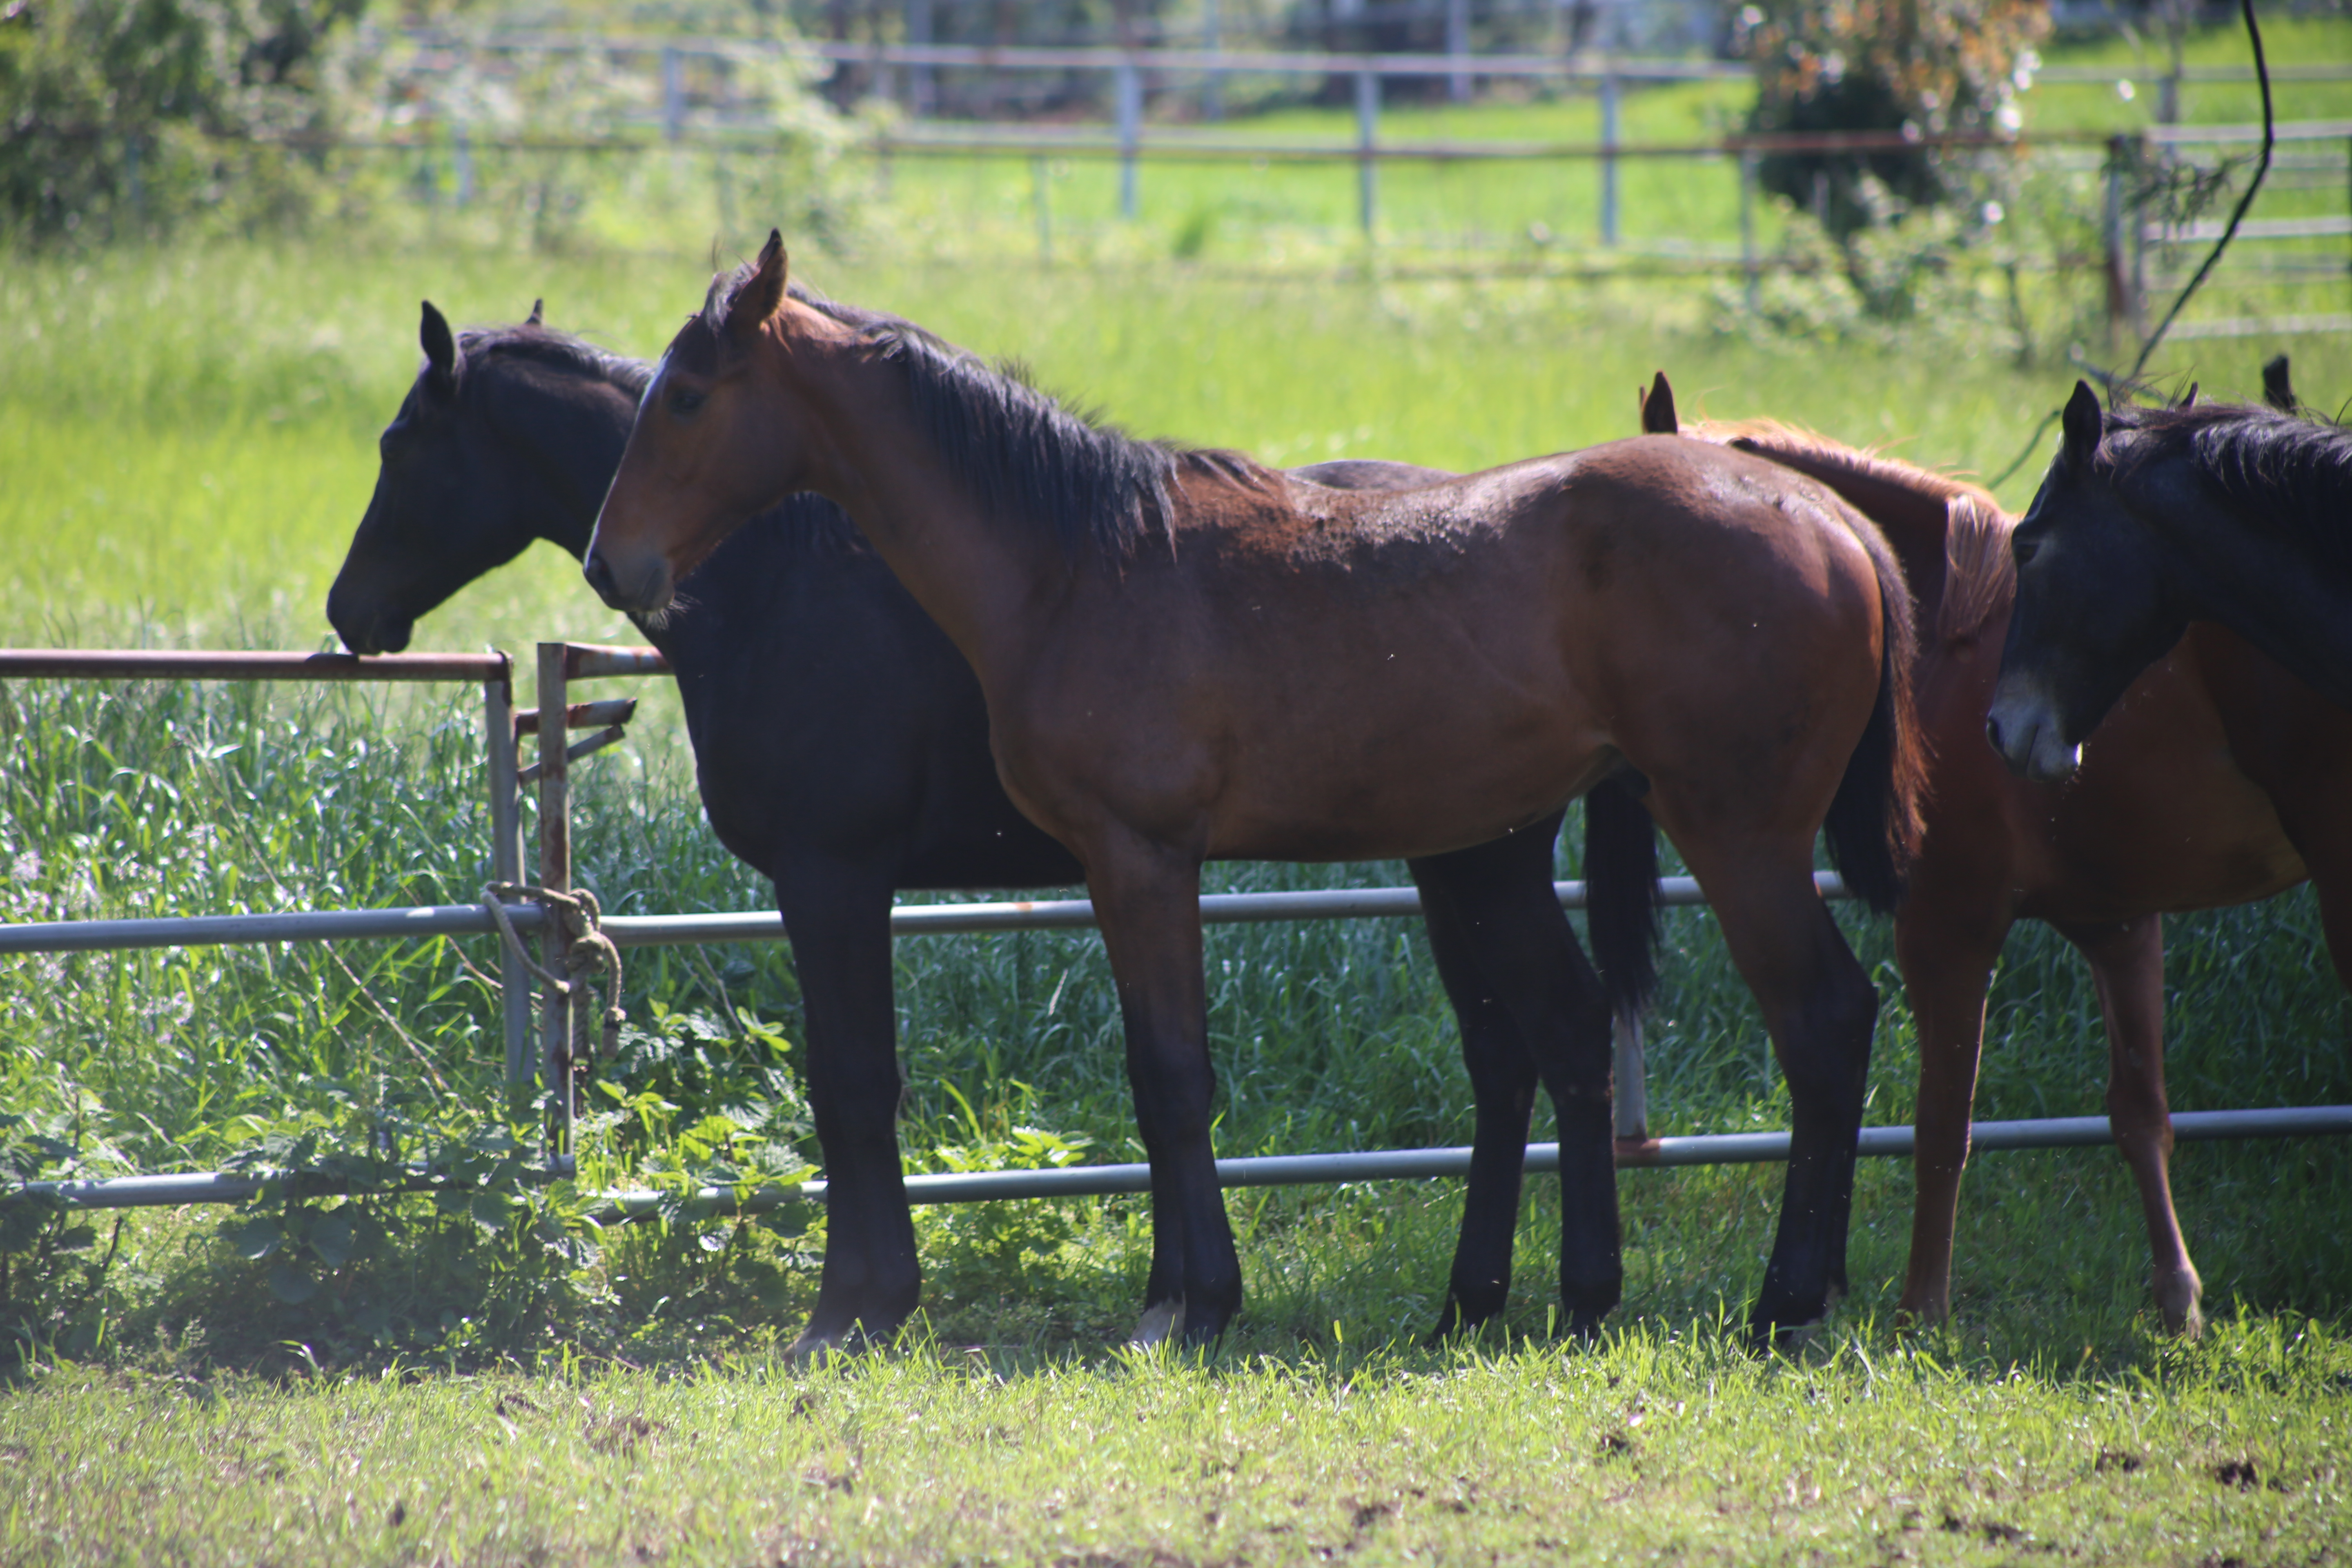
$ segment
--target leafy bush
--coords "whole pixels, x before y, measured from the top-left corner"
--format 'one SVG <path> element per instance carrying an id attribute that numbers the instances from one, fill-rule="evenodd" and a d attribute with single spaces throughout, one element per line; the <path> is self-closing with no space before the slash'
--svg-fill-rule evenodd
<path id="1" fill-rule="evenodd" d="M 2039 63 L 2031 47 L 2049 30 L 2048 11 L 2038 0 L 1763 0 L 1740 13 L 1748 53 L 1758 68 L 1759 95 L 1749 127 L 1759 132 L 1894 132 L 1911 136 L 2015 132 L 2021 121 L 2014 98 Z M 1955 194 L 1954 160 L 1923 147 L 1863 153 L 1785 153 L 1765 157 L 1759 174 L 1766 188 L 1814 208 L 1832 233 L 1841 238 L 1871 224 L 1874 204 L 1864 182 L 1874 181 L 1901 204 L 1932 205 Z"/>
<path id="2" fill-rule="evenodd" d="M 319 134 L 331 128 L 342 84 L 335 38 L 361 12 L 366 0 L 15 0 L 0 17 L 0 224 L 41 238 L 94 230 L 110 235 L 177 220 L 228 201 L 249 218 L 281 219 L 301 209 L 310 173 L 302 159 L 284 149 L 251 145 L 251 137 Z"/>

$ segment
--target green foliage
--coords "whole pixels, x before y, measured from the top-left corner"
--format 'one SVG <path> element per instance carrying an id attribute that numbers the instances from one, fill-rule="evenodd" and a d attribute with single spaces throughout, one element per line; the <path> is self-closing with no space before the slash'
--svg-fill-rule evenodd
<path id="1" fill-rule="evenodd" d="M 1758 69 L 1758 95 L 1749 127 L 1762 132 L 1880 132 L 1920 135 L 2014 132 L 2023 121 L 2015 100 L 2039 64 L 2031 47 L 2049 31 L 2048 9 L 2035 0 L 1769 0 L 1743 9 L 1747 48 Z M 1955 175 L 1956 160 L 1929 151 L 1898 149 L 1861 153 L 1790 153 L 1767 155 L 1759 174 L 1765 187 L 1816 212 L 1824 226 L 1842 238 L 1877 218 L 1869 181 L 1905 205 L 1927 205 L 1946 199 L 1965 184 Z"/>
<path id="2" fill-rule="evenodd" d="M 25 0 L 0 17 L 0 230 L 32 238 L 123 237 L 177 223 L 202 210 L 226 207 L 240 222 L 278 225 L 304 216 L 315 174 L 312 164 L 285 149 L 254 146 L 251 138 L 318 134 L 332 126 L 345 82 L 338 39 L 364 7 L 364 0 Z"/>

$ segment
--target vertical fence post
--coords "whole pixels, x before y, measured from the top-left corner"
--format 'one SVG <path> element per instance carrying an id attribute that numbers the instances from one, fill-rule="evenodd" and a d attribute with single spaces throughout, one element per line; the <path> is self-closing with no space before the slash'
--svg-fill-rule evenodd
<path id="1" fill-rule="evenodd" d="M 1046 158 L 1040 156 L 1032 158 L 1033 184 L 1040 262 L 1041 266 L 1050 265 L 1052 258 L 1052 240 L 1049 197 L 1050 168 Z"/>
<path id="2" fill-rule="evenodd" d="M 908 68 L 908 112 L 912 118 L 922 118 L 933 110 L 935 92 L 933 68 L 927 64 L 913 64 Z M 907 43 L 916 46 L 927 46 L 932 42 L 932 0 L 906 0 L 904 12 Z"/>
<path id="3" fill-rule="evenodd" d="M 538 762 L 540 765 L 540 884 L 552 892 L 572 891 L 572 854 L 568 805 L 567 645 L 559 641 L 537 644 Z M 543 1077 L 551 1100 L 550 1138 L 554 1154 L 570 1153 L 573 1082 L 571 998 L 550 991 L 542 999 Z M 541 963 L 551 973 L 565 974 L 570 945 L 568 928 L 551 908 L 541 930 Z"/>
<path id="4" fill-rule="evenodd" d="M 490 814 L 492 880 L 503 883 L 521 882 L 518 748 L 512 704 L 511 661 L 499 676 L 484 682 L 484 703 Z M 506 1052 L 506 1082 L 510 1109 L 520 1110 L 527 1102 L 533 1072 L 530 1008 L 530 978 L 519 955 L 503 940 L 499 944 L 502 1021 Z"/>
<path id="5" fill-rule="evenodd" d="M 1202 45 L 1204 51 L 1213 55 L 1222 52 L 1221 0 L 1202 0 L 1203 16 Z M 1204 120 L 1214 121 L 1223 119 L 1221 72 L 1212 69 L 1207 73 L 1202 90 L 1202 109 Z"/>
<path id="6" fill-rule="evenodd" d="M 682 57 L 677 47 L 665 45 L 661 54 L 663 132 L 666 140 L 676 144 L 682 137 L 685 105 Z"/>
<path id="7" fill-rule="evenodd" d="M 1452 101 L 1465 102 L 1472 97 L 1472 77 L 1466 67 L 1470 48 L 1468 0 L 1447 0 L 1445 13 L 1445 47 L 1454 67 L 1449 78 L 1448 95 Z"/>
<path id="8" fill-rule="evenodd" d="M 1119 208 L 1122 218 L 1133 220 L 1139 213 L 1138 159 L 1142 93 L 1140 69 L 1131 55 L 1122 59 L 1115 70 L 1117 128 L 1119 148 Z"/>
<path id="9" fill-rule="evenodd" d="M 1613 1100 L 1614 1135 L 1620 1140 L 1643 1142 L 1648 1138 L 1646 1106 L 1645 1065 L 1643 1020 L 1638 1011 L 1616 1014 L 1612 1018 L 1613 1051 Z"/>
<path id="10" fill-rule="evenodd" d="M 2103 246 L 2105 278 L 2106 310 L 2110 342 L 2130 317 L 2124 228 L 2126 206 L 2124 196 L 2126 138 L 2119 134 L 2109 138 L 2103 221 Z"/>
<path id="11" fill-rule="evenodd" d="M 1381 79 L 1376 72 L 1367 69 L 1358 71 L 1355 78 L 1360 180 L 1360 225 L 1365 239 L 1370 243 L 1375 232 L 1377 187 L 1377 163 L 1375 153 Z"/>
<path id="12" fill-rule="evenodd" d="M 1759 178 L 1759 161 L 1753 150 L 1742 149 L 1738 158 L 1740 243 L 1747 309 L 1752 313 L 1759 310 L 1760 270 L 1755 221 L 1756 195 Z"/>
<path id="13" fill-rule="evenodd" d="M 1612 247 L 1619 243 L 1620 233 L 1618 148 L 1622 140 L 1622 96 L 1620 80 L 1612 65 L 1601 82 L 1601 168 L 1600 216 L 1601 244 Z"/>

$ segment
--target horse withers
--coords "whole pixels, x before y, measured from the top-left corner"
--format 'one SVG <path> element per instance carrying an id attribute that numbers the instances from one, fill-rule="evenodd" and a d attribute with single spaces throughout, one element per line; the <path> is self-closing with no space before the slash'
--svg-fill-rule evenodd
<path id="1" fill-rule="evenodd" d="M 1851 885 L 1891 905 L 1914 837 L 1920 758 L 1909 704 L 1908 589 L 1876 531 L 1826 489 L 1760 458 L 1666 437 L 1642 437 L 1387 496 L 1306 487 L 1243 456 L 1137 441 L 1087 422 L 899 320 L 790 294 L 780 236 L 754 263 L 722 278 L 670 345 L 642 405 L 583 569 L 615 608 L 658 614 L 680 581 L 757 508 L 801 489 L 833 496 L 972 664 L 987 702 L 997 766 L 1014 801 L 1082 861 L 1118 984 L 1143 1140 L 1154 1165 L 1155 1259 L 1145 1302 L 1147 1327 L 1213 1341 L 1240 1303 L 1241 1272 L 1215 1179 L 1197 886 L 1206 858 L 1330 859 L 1437 854 L 1507 835 L 1616 774 L 1631 779 L 1702 883 L 1791 1083 L 1794 1129 L 1780 1232 L 1751 1319 L 1759 1334 L 1818 1320 L 1839 1276 L 1876 995 L 1813 887 L 1813 841 L 1824 826 Z M 1606 1125 L 1605 1077 L 1570 1085 L 1563 1117 L 1563 1211 L 1614 1210 L 1612 1170 L 1567 1168 L 1587 1124 Z M 1584 976 L 1560 975 L 1561 1003 L 1606 1026 Z"/>
<path id="2" fill-rule="evenodd" d="M 1014 810 L 995 776 L 982 694 L 969 667 L 829 500 L 802 494 L 751 520 L 686 581 L 667 614 L 638 620 L 678 679 L 704 805 L 721 843 L 775 884 L 806 1011 L 803 1060 L 830 1190 L 824 1258 L 816 1307 L 794 1348 L 803 1354 L 893 1330 L 918 1304 L 920 1279 L 894 1123 L 899 1096 L 888 911 L 896 889 L 1066 886 L 1082 876 L 1076 859 Z M 420 331 L 425 363 L 383 439 L 378 483 L 328 599 L 330 619 L 354 652 L 397 651 L 419 618 L 462 586 L 543 539 L 580 557 L 653 368 L 529 321 L 456 334 L 429 303 Z M 1477 1325 L 1503 1309 L 1525 1146 L 1538 1078 L 1605 1104 L 1607 1058 L 1560 1065 L 1591 1019 L 1551 1011 L 1552 975 L 1586 971 L 1549 885 L 1556 815 L 1494 843 L 1412 862 L 1440 978 L 1455 1010 L 1476 1106 L 1472 1174 L 1439 1331 Z M 1596 944 L 1622 932 L 1607 966 L 1637 994 L 1645 984 L 1654 856 L 1647 816 L 1622 789 L 1604 788 L 1590 803 L 1587 855 Z M 1561 1273 L 1572 1323 L 1588 1329 L 1614 1300 L 1618 1269 L 1614 1204 L 1582 1211 L 1562 1234 Z M 1347 459 L 1295 471 L 1293 480 L 1331 489 L 1405 488 L 1444 476 L 1402 465 Z"/>
<path id="3" fill-rule="evenodd" d="M 2037 779 L 2062 779 L 2076 766 L 2082 744 L 2141 671 L 2176 644 L 2192 620 L 2220 621 L 2337 704 L 2352 707 L 2352 431 L 2267 406 L 2221 404 L 2103 409 L 2088 384 L 2079 382 L 2063 414 L 2063 443 L 2012 541 L 2019 587 L 1987 734 L 2011 766 Z"/>

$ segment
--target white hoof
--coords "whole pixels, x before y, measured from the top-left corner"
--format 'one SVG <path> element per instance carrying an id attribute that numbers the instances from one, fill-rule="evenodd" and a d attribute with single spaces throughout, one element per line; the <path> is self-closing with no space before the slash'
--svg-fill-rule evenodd
<path id="1" fill-rule="evenodd" d="M 1129 1342 L 1135 1347 L 1149 1347 L 1173 1341 L 1181 1336 L 1184 1323 L 1184 1306 L 1180 1297 L 1152 1306 L 1147 1310 Z"/>

